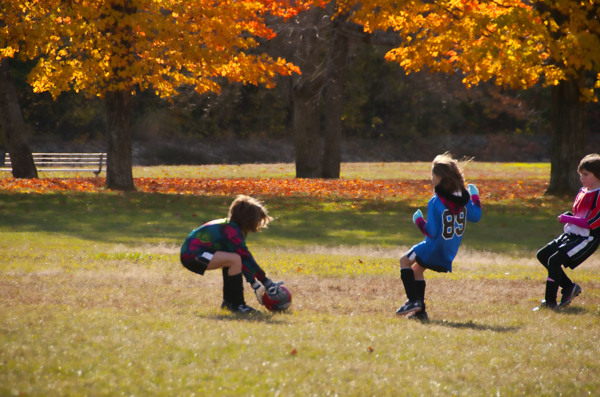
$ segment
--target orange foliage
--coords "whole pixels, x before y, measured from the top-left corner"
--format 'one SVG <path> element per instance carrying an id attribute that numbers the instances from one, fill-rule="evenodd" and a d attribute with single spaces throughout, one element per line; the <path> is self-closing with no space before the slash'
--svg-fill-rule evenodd
<path id="1" fill-rule="evenodd" d="M 432 186 L 429 180 L 362 180 L 358 179 L 346 180 L 300 179 L 226 179 L 204 178 L 200 179 L 182 178 L 135 178 L 135 184 L 138 190 L 145 193 L 181 194 L 212 196 L 234 196 L 238 194 L 245 194 L 266 197 L 307 196 L 322 198 L 343 198 L 357 200 L 406 200 L 412 202 L 426 202 L 432 194 Z M 42 193 L 68 191 L 75 192 L 105 192 L 105 178 L 67 178 L 30 179 L 0 178 L 0 192 L 15 192 Z M 547 187 L 547 182 L 538 180 L 509 182 L 497 179 L 487 179 L 483 180 L 469 180 L 479 187 L 483 204 L 511 200 L 525 200 L 542 197 Z"/>
<path id="2" fill-rule="evenodd" d="M 19 57 L 25 60 L 36 59 L 36 64 L 27 78 L 35 92 L 49 92 L 55 97 L 66 91 L 84 92 L 91 96 L 103 97 L 107 92 L 128 91 L 132 93 L 148 90 L 162 97 L 177 95 L 179 86 L 191 86 L 200 94 L 210 91 L 219 92 L 222 76 L 230 81 L 273 87 L 276 75 L 289 75 L 300 72 L 299 68 L 283 59 L 270 57 L 257 48 L 262 39 L 272 39 L 276 33 L 267 25 L 266 16 L 290 18 L 312 4 L 286 0 L 206 0 L 184 1 L 152 0 L 70 0 L 20 0 L 0 2 L 0 57 Z"/>
<path id="3" fill-rule="evenodd" d="M 407 72 L 416 72 L 424 69 L 449 73 L 461 72 L 465 75 L 463 81 L 467 87 L 475 86 L 481 82 L 491 80 L 497 85 L 519 89 L 531 87 L 539 82 L 545 85 L 558 85 L 561 80 L 569 80 L 585 70 L 589 84 L 582 91 L 584 100 L 597 100 L 598 92 L 593 90 L 600 88 L 600 3 L 596 0 L 468 0 L 400 1 L 394 0 L 362 1 L 360 7 L 350 8 L 355 1 L 347 0 L 343 10 L 354 10 L 350 19 L 364 26 L 365 31 L 372 32 L 379 30 L 397 32 L 400 38 L 398 47 L 392 49 L 386 55 L 386 60 L 399 63 Z"/>

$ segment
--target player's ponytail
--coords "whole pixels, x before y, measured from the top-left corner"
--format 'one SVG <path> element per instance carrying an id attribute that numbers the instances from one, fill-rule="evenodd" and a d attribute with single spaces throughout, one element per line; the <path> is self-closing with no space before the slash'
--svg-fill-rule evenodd
<path id="1" fill-rule="evenodd" d="M 463 175 L 459 165 L 458 161 L 453 158 L 449 152 L 446 152 L 435 157 L 432 163 L 432 172 L 440 178 L 439 186 L 444 190 L 450 193 L 461 192 L 465 189 Z"/>

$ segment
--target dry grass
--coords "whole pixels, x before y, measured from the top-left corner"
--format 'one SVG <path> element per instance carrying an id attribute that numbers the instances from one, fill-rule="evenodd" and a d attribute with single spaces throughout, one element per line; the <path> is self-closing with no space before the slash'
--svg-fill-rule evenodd
<path id="1" fill-rule="evenodd" d="M 108 254 L 105 260 L 96 260 L 96 266 L 75 270 L 62 267 L 48 267 L 38 270 L 17 271 L 4 269 L 0 285 L 0 300 L 6 306 L 47 304 L 52 305 L 68 305 L 81 308 L 110 307 L 127 310 L 158 310 L 193 302 L 198 306 L 217 306 L 220 302 L 220 273 L 213 272 L 202 278 L 185 271 L 177 262 L 178 246 L 163 244 L 150 245 L 144 244 L 137 247 L 114 246 L 112 252 L 118 254 L 135 252 L 143 257 L 150 258 L 148 262 L 128 263 L 126 256 L 119 255 L 113 258 Z M 405 299 L 396 259 L 408 248 L 388 249 L 373 247 L 336 247 L 310 246 L 303 250 L 279 250 L 275 253 L 257 248 L 255 254 L 273 277 L 283 279 L 294 293 L 296 310 L 308 310 L 323 314 L 346 313 L 364 314 L 368 313 L 389 314 Z M 427 272 L 427 295 L 432 307 L 443 312 L 445 303 L 517 304 L 522 303 L 533 307 L 543 295 L 544 271 L 533 255 L 521 258 L 496 253 L 462 249 L 454 264 L 455 271 L 450 274 Z M 583 284 L 585 293 L 577 301 L 593 307 L 599 304 L 597 294 L 600 270 L 600 257 L 592 257 L 576 270 L 567 270 L 574 280 Z M 298 271 L 285 263 L 307 263 L 314 255 L 326 255 L 329 259 L 328 268 Z M 332 275 L 340 264 L 366 268 L 363 273 L 324 277 L 323 273 Z M 367 268 L 378 261 L 383 264 L 384 274 Z M 247 287 L 247 301 L 254 302 L 253 296 Z M 64 294 L 67 289 L 74 293 Z"/>
<path id="2" fill-rule="evenodd" d="M 0 354 L 0 395 L 108 395 L 121 394 L 164 395 L 258 395 L 267 392 L 295 395 L 395 395 L 401 387 L 408 395 L 489 395 L 490 391 L 502 395 L 580 395 L 598 389 L 598 327 L 600 323 L 600 264 L 595 257 L 571 273 L 585 290 L 572 307 L 560 313 L 531 311 L 543 294 L 543 272 L 531 254 L 522 258 L 498 253 L 461 250 L 453 274 L 429 273 L 427 295 L 431 323 L 421 324 L 393 315 L 405 298 L 397 270 L 397 257 L 405 248 L 308 246 L 303 250 L 256 250 L 256 255 L 272 277 L 284 280 L 295 296 L 291 312 L 282 316 L 264 313 L 249 320 L 219 310 L 221 280 L 218 271 L 201 278 L 184 270 L 177 262 L 176 245 L 157 244 L 93 246 L 61 262 L 56 259 L 70 249 L 59 241 L 45 245 L 48 252 L 55 244 L 61 251 L 49 252 L 32 266 L 27 255 L 6 255 L 0 283 L 0 337 L 3 348 Z M 321 254 L 328 258 L 298 272 L 286 263 L 310 263 Z M 367 268 L 364 273 L 347 274 L 336 269 L 346 266 Z M 252 293 L 246 288 L 247 301 L 256 306 Z M 7 266 L 6 260 L 24 260 L 20 265 Z"/>
<path id="3" fill-rule="evenodd" d="M 161 261 L 150 265 L 104 266 L 91 270 L 71 271 L 59 268 L 22 272 L 14 271 L 4 272 L 0 285 L 0 300 L 3 307 L 46 305 L 51 306 L 64 305 L 79 309 L 106 308 L 137 312 L 147 312 L 178 309 L 186 311 L 219 306 L 221 279 L 220 272 L 211 272 L 202 277 L 186 272 L 173 257 L 173 262 Z M 539 265 L 528 259 L 512 266 L 513 258 L 497 254 L 493 255 L 495 263 L 489 261 L 484 253 L 472 252 L 459 258 L 452 274 L 427 273 L 427 297 L 433 318 L 458 317 L 451 312 L 458 305 L 469 305 L 474 309 L 492 305 L 519 306 L 532 309 L 543 295 L 544 274 Z M 351 314 L 356 315 L 390 315 L 405 298 L 399 274 L 392 271 L 384 276 L 374 275 L 339 277 L 330 277 L 281 271 L 276 263 L 268 262 L 264 265 L 275 278 L 283 279 L 294 294 L 294 312 L 308 311 L 321 315 Z M 579 310 L 595 310 L 600 303 L 600 261 L 594 258 L 569 274 L 584 287 L 584 293 L 576 301 Z M 252 304 L 257 304 L 250 289 L 246 287 L 247 301 Z M 299 261 L 308 254 L 288 254 Z M 345 261 L 346 257 L 331 256 L 331 261 Z M 487 263 L 482 270 L 482 261 Z"/>
<path id="4" fill-rule="evenodd" d="M 530 261 L 512 265 L 514 257 L 473 252 L 462 256 L 453 275 L 430 274 L 427 290 L 430 323 L 423 324 L 395 316 L 394 311 L 405 298 L 398 274 L 325 277 L 319 274 L 295 274 L 279 270 L 275 261 L 263 263 L 275 279 L 283 278 L 295 297 L 291 312 L 274 316 L 265 312 L 247 319 L 219 310 L 221 273 L 212 271 L 202 278 L 184 270 L 171 255 L 144 262 L 111 259 L 101 260 L 93 268 L 72 270 L 47 265 L 35 271 L 4 271 L 0 283 L 0 337 L 3 348 L 0 354 L 0 395 L 259 395 L 264 394 L 381 396 L 404 395 L 581 395 L 598 390 L 600 303 L 599 267 L 597 260 L 574 272 L 574 278 L 582 277 L 584 292 L 571 307 L 561 312 L 531 311 L 543 293 L 543 273 Z M 349 254 L 359 254 L 367 262 L 375 260 L 364 247 L 354 251 L 341 247 L 342 257 L 329 253 L 331 262 L 346 261 Z M 490 277 L 481 276 L 481 263 L 493 257 L 498 268 Z M 312 254 L 287 253 L 294 262 Z M 247 287 L 247 301 L 256 307 L 255 299 Z M 153 247 L 163 254 L 170 254 L 171 247 Z"/>

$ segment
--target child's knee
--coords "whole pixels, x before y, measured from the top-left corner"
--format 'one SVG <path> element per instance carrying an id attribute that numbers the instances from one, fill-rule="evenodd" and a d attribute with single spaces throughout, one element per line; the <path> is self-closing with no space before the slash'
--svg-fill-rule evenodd
<path id="1" fill-rule="evenodd" d="M 234 259 L 233 259 L 231 264 L 229 267 L 229 275 L 234 275 L 240 273 L 242 270 L 242 263 L 241 258 L 239 255 L 235 255 Z"/>
<path id="2" fill-rule="evenodd" d="M 568 257 L 567 255 L 562 253 L 563 252 L 558 252 L 553 255 L 547 260 L 547 266 L 546 266 L 549 270 L 553 269 L 557 269 L 561 267 L 567 263 Z"/>
<path id="3" fill-rule="evenodd" d="M 547 268 L 549 259 L 552 255 L 555 252 L 549 252 L 549 251 L 548 247 L 544 247 L 538 251 L 536 255 L 538 260 L 543 266 Z"/>
<path id="4" fill-rule="evenodd" d="M 541 254 L 541 252 L 538 252 L 537 254 L 537 258 L 540 263 L 545 267 L 547 268 L 547 258 L 546 256 Z"/>
<path id="5" fill-rule="evenodd" d="M 418 264 L 419 263 L 415 263 L 412 267 L 415 275 L 415 279 L 421 280 L 423 279 L 423 275 L 426 269 Z"/>
<path id="6" fill-rule="evenodd" d="M 401 267 L 402 268 L 410 268 L 415 262 L 410 260 L 406 255 L 405 255 L 401 257 L 399 262 Z"/>

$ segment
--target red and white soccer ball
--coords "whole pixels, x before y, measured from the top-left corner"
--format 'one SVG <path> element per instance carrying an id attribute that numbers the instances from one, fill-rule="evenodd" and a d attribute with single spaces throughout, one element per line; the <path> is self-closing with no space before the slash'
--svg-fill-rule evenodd
<path id="1" fill-rule="evenodd" d="M 291 305 L 292 300 L 292 296 L 289 290 L 285 286 L 281 285 L 278 289 L 278 293 L 275 295 L 271 295 L 264 293 L 262 300 L 263 304 L 268 310 L 273 312 L 284 311 L 288 309 Z"/>

